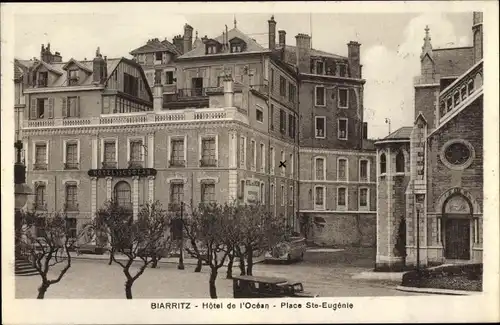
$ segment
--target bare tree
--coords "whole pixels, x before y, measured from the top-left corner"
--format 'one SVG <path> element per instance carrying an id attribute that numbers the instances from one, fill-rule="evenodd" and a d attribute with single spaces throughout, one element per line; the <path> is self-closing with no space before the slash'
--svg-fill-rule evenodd
<path id="1" fill-rule="evenodd" d="M 20 228 L 16 234 L 17 238 L 16 243 L 20 246 L 19 250 L 33 265 L 40 275 L 42 282 L 38 289 L 37 299 L 43 299 L 49 287 L 54 284 L 60 282 L 71 266 L 71 257 L 70 252 L 81 237 L 79 234 L 72 233 L 73 231 L 70 227 L 67 216 L 59 212 L 42 214 L 28 211 L 19 213 L 20 221 Z M 54 270 L 56 265 L 63 266 L 58 275 L 53 279 L 49 279 L 50 270 Z"/>
<path id="2" fill-rule="evenodd" d="M 184 228 L 187 236 L 195 245 L 187 249 L 188 253 L 200 260 L 204 261 L 210 268 L 209 287 L 210 298 L 217 298 L 216 282 L 218 271 L 223 265 L 229 253 L 227 245 L 228 239 L 231 233 L 231 229 L 235 227 L 235 206 L 226 204 L 222 205 L 215 203 L 209 204 L 200 204 L 198 208 L 193 210 L 191 217 L 184 220 Z"/>
<path id="3" fill-rule="evenodd" d="M 161 206 L 159 202 L 145 204 L 139 212 L 137 218 L 133 218 L 132 212 L 128 209 L 119 207 L 115 202 L 108 202 L 105 206 L 97 211 L 92 228 L 95 232 L 95 236 L 99 237 L 109 238 L 110 249 L 113 253 L 111 255 L 112 262 L 122 267 L 125 278 L 125 294 L 127 299 L 132 299 L 132 287 L 135 281 L 143 274 L 147 267 L 156 261 L 161 257 L 168 255 L 172 247 L 172 242 L 169 229 L 171 216 Z M 139 269 L 134 273 L 132 267 L 134 262 L 139 263 Z M 124 257 L 123 259 L 117 257 L 117 253 Z"/>

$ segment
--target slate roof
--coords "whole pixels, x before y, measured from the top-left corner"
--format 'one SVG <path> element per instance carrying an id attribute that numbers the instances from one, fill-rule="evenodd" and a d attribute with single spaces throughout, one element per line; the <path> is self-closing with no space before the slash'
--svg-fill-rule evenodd
<path id="1" fill-rule="evenodd" d="M 411 133 L 413 129 L 413 127 L 401 127 L 384 138 L 381 140 L 390 140 L 405 139 L 405 140 L 410 138 Z"/>
<path id="2" fill-rule="evenodd" d="M 166 51 L 174 54 L 179 55 L 181 54 L 179 50 L 172 43 L 167 40 L 160 41 L 157 39 L 154 39 L 150 40 L 144 45 L 130 52 L 131 55 L 133 55 L 145 53 L 157 52 L 162 51 Z"/>
<path id="3" fill-rule="evenodd" d="M 320 50 L 315 49 L 311 49 L 309 54 L 313 57 L 323 57 L 337 59 L 343 60 L 347 60 L 348 58 L 347 57 L 331 53 Z M 285 52 L 289 52 L 293 53 L 294 56 L 296 52 L 296 46 L 290 45 L 286 45 L 285 48 Z M 277 43 L 276 48 L 282 49 L 281 48 Z"/>
<path id="4" fill-rule="evenodd" d="M 238 28 L 234 28 L 230 30 L 229 29 L 227 39 L 229 41 L 236 37 L 242 39 L 246 44 L 246 48 L 244 52 L 238 53 L 230 53 L 229 48 L 224 52 L 219 53 L 215 54 L 205 54 L 205 46 L 198 46 L 186 53 L 177 58 L 182 59 L 200 57 L 210 56 L 217 55 L 235 55 L 247 53 L 256 53 L 267 52 L 268 50 L 260 45 L 254 40 L 242 32 Z M 213 39 L 220 43 L 224 43 L 223 36 L 224 35 L 220 35 Z"/>
<path id="5" fill-rule="evenodd" d="M 450 76 L 459 76 L 466 72 L 474 64 L 473 59 L 473 47 L 457 47 L 453 48 L 447 48 L 433 49 L 432 54 L 432 59 L 435 64 L 437 72 L 443 77 Z"/>

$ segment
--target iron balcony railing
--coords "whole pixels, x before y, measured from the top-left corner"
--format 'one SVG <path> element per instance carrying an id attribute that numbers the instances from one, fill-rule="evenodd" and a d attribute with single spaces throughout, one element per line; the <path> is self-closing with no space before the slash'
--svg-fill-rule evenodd
<path id="1" fill-rule="evenodd" d="M 168 102 L 172 102 L 182 100 L 199 99 L 208 97 L 210 93 L 222 92 L 224 88 L 220 87 L 206 87 L 202 88 L 189 88 L 179 89 L 173 94 L 164 94 L 164 101 Z"/>
<path id="2" fill-rule="evenodd" d="M 103 161 L 102 164 L 102 168 L 109 169 L 113 169 L 117 168 L 117 162 L 115 161 Z"/>
<path id="3" fill-rule="evenodd" d="M 45 163 L 35 162 L 34 166 L 34 170 L 47 170 L 47 163 Z"/>
<path id="4" fill-rule="evenodd" d="M 67 170 L 78 170 L 79 168 L 79 163 L 75 163 L 71 162 L 70 163 L 66 162 L 64 165 L 64 169 Z"/>
<path id="5" fill-rule="evenodd" d="M 200 160 L 200 166 L 203 167 L 216 167 L 217 165 L 217 160 L 215 159 L 211 159 L 205 158 Z"/>
<path id="6" fill-rule="evenodd" d="M 185 167 L 185 160 L 175 159 L 171 160 L 169 160 L 169 167 Z"/>

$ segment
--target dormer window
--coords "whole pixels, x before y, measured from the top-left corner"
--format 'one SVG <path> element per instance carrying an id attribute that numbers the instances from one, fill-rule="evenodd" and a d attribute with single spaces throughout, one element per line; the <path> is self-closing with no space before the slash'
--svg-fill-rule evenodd
<path id="1" fill-rule="evenodd" d="M 322 75 L 323 73 L 324 75 L 324 65 L 322 61 L 316 61 L 316 74 Z"/>
<path id="2" fill-rule="evenodd" d="M 38 81 L 37 85 L 40 87 L 47 87 L 48 83 L 48 72 L 39 72 L 38 75 Z"/>
<path id="3" fill-rule="evenodd" d="M 347 77 L 347 65 L 345 64 L 339 64 L 339 76 L 342 77 Z"/>
<path id="4" fill-rule="evenodd" d="M 76 70 L 69 70 L 68 73 L 68 83 L 71 87 L 71 85 L 76 85 L 78 82 L 79 78 L 78 73 L 80 71 Z"/>
<path id="5" fill-rule="evenodd" d="M 216 54 L 217 52 L 217 46 L 215 45 L 207 45 L 207 54 Z"/>
<path id="6" fill-rule="evenodd" d="M 163 56 L 162 52 L 157 52 L 156 51 L 155 56 L 156 61 L 161 61 Z"/>
<path id="7" fill-rule="evenodd" d="M 244 51 L 246 43 L 241 39 L 239 38 L 234 38 L 229 41 L 230 45 L 230 49 L 231 53 L 239 53 Z"/>
<path id="8" fill-rule="evenodd" d="M 231 47 L 231 53 L 237 53 L 242 52 L 242 48 L 240 44 L 233 44 Z"/>

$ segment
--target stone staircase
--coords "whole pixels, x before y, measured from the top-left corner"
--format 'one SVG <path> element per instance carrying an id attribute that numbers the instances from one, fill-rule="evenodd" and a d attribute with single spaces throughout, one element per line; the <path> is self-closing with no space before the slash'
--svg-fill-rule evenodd
<path id="1" fill-rule="evenodd" d="M 24 258 L 16 258 L 15 263 L 15 275 L 18 276 L 28 276 L 39 275 L 38 271 L 35 268 L 31 262 Z"/>

